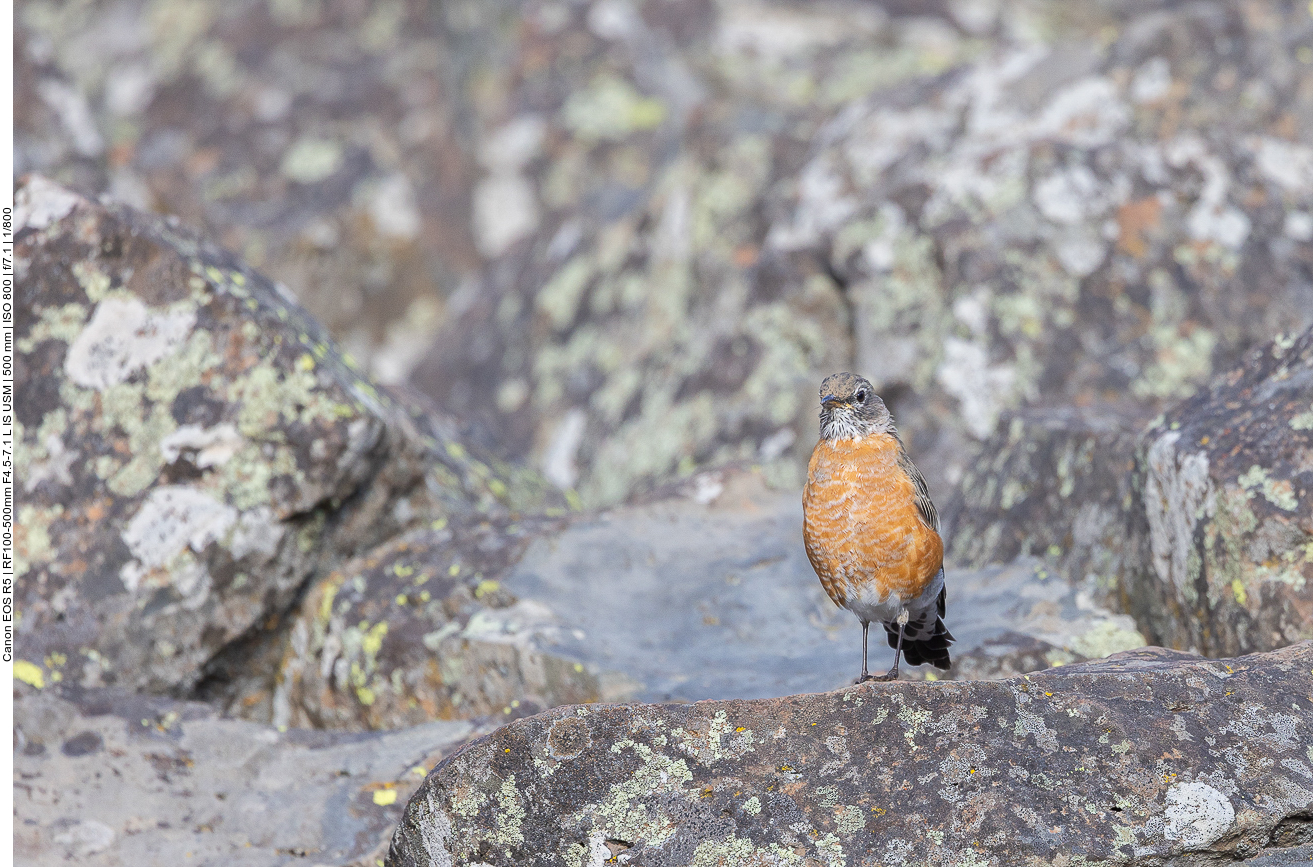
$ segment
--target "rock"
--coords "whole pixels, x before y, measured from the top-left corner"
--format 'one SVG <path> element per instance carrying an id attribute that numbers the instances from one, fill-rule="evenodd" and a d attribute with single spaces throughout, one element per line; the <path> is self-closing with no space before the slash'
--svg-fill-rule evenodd
<path id="1" fill-rule="evenodd" d="M 1137 456 L 1135 502 L 1139 546 L 1150 555 L 1133 563 L 1123 577 L 1122 603 L 1155 642 L 1196 649 L 1209 656 L 1275 648 L 1313 637 L 1313 328 L 1299 334 L 1281 336 L 1247 354 L 1241 364 L 1171 410 L 1144 432 Z"/>
<path id="2" fill-rule="evenodd" d="M 1075 582 L 1100 603 L 1130 614 L 1149 641 L 1215 656 L 1276 648 L 1313 636 L 1313 507 L 1309 507 L 1313 470 L 1313 329 L 1280 337 L 1249 352 L 1238 366 L 1217 376 L 1195 396 L 1175 405 L 1148 427 L 1137 429 L 1131 412 L 1062 409 L 1020 413 L 990 439 L 949 510 L 949 554 L 953 561 L 976 567 L 1026 554 L 1043 555 L 1047 568 Z"/>
<path id="3" fill-rule="evenodd" d="M 1129 525 L 1137 438 L 1148 418 L 1137 417 L 1132 406 L 1093 408 L 1074 407 L 1034 408 L 1005 416 L 997 431 L 989 438 L 967 470 L 944 512 L 948 560 L 964 568 L 979 568 L 1025 556 L 1042 557 L 1050 569 L 1112 599 L 1122 576 L 1142 553 L 1130 541 Z"/>
<path id="4" fill-rule="evenodd" d="M 134 0 L 48 14 L 20 9 L 20 88 L 17 160 L 183 215 L 284 282 L 381 377 L 413 380 L 456 416 L 481 421 L 507 455 L 529 459 L 588 505 L 605 506 L 729 460 L 760 461 L 779 482 L 796 484 L 813 427 L 814 384 L 835 369 L 855 368 L 878 383 L 942 500 L 1004 413 L 1020 408 L 1103 401 L 1128 394 L 1149 417 L 1280 328 L 1309 325 L 1313 184 L 1309 177 L 1309 66 L 1300 60 L 1310 22 L 1301 7 L 1284 5 L 1062 3 L 809 4 L 690 0 L 599 0 L 590 4 L 450 2 L 439 9 L 280 7 L 244 2 L 225 14 L 171 12 Z M 86 157 L 67 146 L 84 127 Z"/>
<path id="5" fill-rule="evenodd" d="M 307 595 L 293 619 L 273 701 L 274 724 L 339 729 L 397 728 L 437 719 L 526 716 L 557 705 L 597 701 L 601 696 L 595 675 L 578 663 L 531 646 L 532 629 L 549 625 L 550 614 L 539 600 L 515 600 L 498 583 L 530 542 L 552 528 L 531 521 L 509 526 L 486 526 L 454 532 L 449 528 L 415 530 L 349 563 L 317 584 Z M 523 623 L 523 631 L 508 627 Z"/>
<path id="6" fill-rule="evenodd" d="M 1205 659 L 1153 648 L 1001 682 L 865 684 L 828 693 L 771 700 L 563 708 L 511 724 L 442 761 L 409 801 L 388 854 L 390 867 L 478 863 L 490 865 L 622 862 L 640 864 L 851 864 L 863 859 L 887 863 L 1068 864 L 1074 860 L 1125 865 L 1198 864 L 1254 858 L 1257 863 L 1290 863 L 1310 851 L 1313 769 L 1305 747 L 1313 740 L 1313 643 L 1226 661 Z"/>
<path id="7" fill-rule="evenodd" d="M 212 863 L 275 867 L 295 857 L 326 865 L 374 865 L 383 855 L 400 810 L 427 770 L 467 738 L 488 730 L 467 722 L 435 722 L 398 732 L 362 736 L 300 731 L 282 732 L 253 723 L 219 719 L 208 705 L 131 695 L 115 689 L 70 691 L 56 688 L 15 701 L 15 811 L 14 864 L 42 865 L 68 861 L 86 865 Z"/>
<path id="8" fill-rule="evenodd" d="M 860 625 L 826 597 L 803 551 L 800 496 L 769 491 L 758 474 L 716 473 L 698 478 L 685 495 L 609 510 L 592 518 L 578 519 L 558 535 L 537 539 L 500 583 L 507 592 L 545 606 L 552 616 L 532 636 L 538 648 L 584 662 L 593 671 L 623 674 L 609 700 L 688 701 L 716 698 L 761 698 L 832 689 L 852 681 L 860 667 Z M 953 669 L 930 677 L 1003 677 L 1144 645 L 1130 617 L 1113 614 L 1034 559 L 978 570 L 949 569 L 947 622 L 956 638 Z M 871 639 L 872 667 L 879 671 L 893 659 L 882 638 Z M 697 502 L 718 488 L 722 490 L 705 505 Z M 1034 643 L 1013 649 L 1019 635 Z"/>
<path id="9" fill-rule="evenodd" d="M 378 390 L 284 292 L 231 256 L 176 225 L 115 205 L 100 205 L 35 175 L 16 193 L 16 461 L 22 486 L 15 539 L 18 606 L 24 614 L 16 629 L 22 679 L 36 687 L 59 681 L 151 691 L 192 690 L 205 676 L 223 676 L 221 652 L 262 641 L 303 584 L 354 554 L 415 524 L 504 514 L 525 489 L 515 480 L 524 474 L 490 466 L 462 444 L 453 425 L 421 415 Z"/>

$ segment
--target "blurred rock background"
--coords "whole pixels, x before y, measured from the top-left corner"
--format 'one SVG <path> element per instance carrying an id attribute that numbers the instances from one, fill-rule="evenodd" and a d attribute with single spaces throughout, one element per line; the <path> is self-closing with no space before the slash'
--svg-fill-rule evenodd
<path id="1" fill-rule="evenodd" d="M 33 2 L 18 5 L 16 166 L 183 218 L 285 285 L 381 381 L 411 384 L 481 431 L 503 456 L 528 459 L 587 506 L 602 506 L 725 460 L 761 462 L 780 483 L 796 485 L 814 428 L 814 381 L 849 366 L 876 380 L 943 501 L 1006 410 L 1032 406 L 1109 404 L 1149 417 L 1259 341 L 1313 322 L 1313 149 L 1313 18 L 1301 3 L 845 2 L 806 4 L 681 0 L 570 2 Z"/>
<path id="2" fill-rule="evenodd" d="M 826 603 L 800 551 L 798 491 L 815 432 L 816 384 L 834 370 L 855 369 L 877 382 L 945 517 L 957 678 L 1003 677 L 1153 643 L 1218 655 L 1270 649 L 1313 636 L 1313 25 L 1308 3 L 965 0 L 806 3 L 741 0 L 360 2 L 321 0 L 26 0 L 16 5 L 15 166 L 26 182 L 18 326 L 23 620 L 19 694 L 34 701 L 62 682 L 65 717 L 99 718 L 102 688 L 206 700 L 229 715 L 290 727 L 389 729 L 440 719 L 506 720 L 566 702 L 776 695 L 843 684 L 856 654 L 856 623 Z M 73 831 L 45 825 L 29 842 L 35 861 Z"/>

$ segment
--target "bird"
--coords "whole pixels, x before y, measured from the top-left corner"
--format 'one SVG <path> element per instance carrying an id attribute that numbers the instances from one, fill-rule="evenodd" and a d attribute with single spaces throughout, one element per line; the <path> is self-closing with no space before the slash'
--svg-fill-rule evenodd
<path id="1" fill-rule="evenodd" d="M 901 655 L 909 665 L 930 664 L 945 671 L 952 665 L 948 648 L 954 639 L 944 623 L 946 596 L 939 519 L 924 477 L 906 452 L 888 408 L 867 379 L 845 371 L 825 378 L 820 387 L 820 436 L 810 458 L 803 498 L 805 547 L 809 560 L 828 596 L 838 606 L 852 612 L 862 624 L 862 673 L 856 682 L 897 680 Z M 895 653 L 893 665 L 884 675 L 874 676 L 867 671 L 868 625 L 880 622 Z"/>

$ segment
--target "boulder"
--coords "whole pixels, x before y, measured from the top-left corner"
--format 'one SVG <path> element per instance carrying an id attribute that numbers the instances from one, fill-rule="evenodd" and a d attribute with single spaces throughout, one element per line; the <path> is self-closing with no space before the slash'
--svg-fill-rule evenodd
<path id="1" fill-rule="evenodd" d="M 1130 399 L 1147 419 L 1278 330 L 1313 322 L 1313 285 L 1307 276 L 1313 221 L 1309 102 L 1313 68 L 1298 59 L 1311 23 L 1304 7 L 1270 4 L 1081 5 L 992 4 L 980 19 L 885 16 L 876 5 L 719 4 L 698 21 L 708 38 L 685 47 L 654 22 L 653 4 L 596 3 L 545 36 L 530 28 L 506 71 L 504 140 L 542 128 L 541 148 L 520 167 L 490 170 L 488 184 L 512 184 L 540 203 L 538 227 L 485 272 L 482 294 L 459 315 L 415 375 L 417 383 L 463 415 L 486 417 L 516 453 L 529 456 L 589 505 L 617 502 L 662 482 L 731 459 L 760 461 L 779 481 L 796 484 L 815 430 L 815 387 L 824 374 L 851 368 L 871 378 L 887 399 L 935 495 L 943 500 L 1005 411 L 1019 408 Z M 584 86 L 536 70 L 569 68 L 581 54 L 592 60 Z"/>
<path id="2" fill-rule="evenodd" d="M 24 97 L 16 124 L 15 163 L 18 173 L 36 171 L 149 210 L 174 214 L 292 290 L 302 304 L 373 373 L 390 383 L 400 382 L 427 347 L 446 312 L 446 300 L 480 264 L 468 217 L 471 181 L 478 167 L 463 140 L 459 46 L 442 12 L 421 5 L 389 4 L 375 8 L 309 5 L 281 6 L 247 0 L 226 5 L 161 6 L 142 0 L 105 0 L 50 14 L 37 7 L 20 9 L 15 74 Z"/>
<path id="3" fill-rule="evenodd" d="M 1148 418 L 1139 417 L 1131 406 L 1091 408 L 1065 407 L 1027 409 L 1005 416 L 964 474 L 944 512 L 946 558 L 964 568 L 980 568 L 1026 556 L 1043 558 L 1050 569 L 1111 599 L 1122 576 L 1141 553 L 1131 543 L 1128 530 L 1137 438 Z"/>
<path id="4" fill-rule="evenodd" d="M 526 716 L 557 705 L 597 701 L 601 696 L 595 674 L 578 662 L 532 645 L 533 629 L 551 625 L 550 613 L 539 599 L 515 599 L 499 583 L 532 539 L 544 536 L 553 526 L 529 521 L 459 530 L 428 528 L 412 531 L 343 566 L 310 589 L 291 622 L 290 635 L 279 668 L 272 704 L 274 724 L 337 729 L 397 728 L 437 719 Z M 508 628 L 509 622 L 526 628 Z"/>
<path id="5" fill-rule="evenodd" d="M 1313 636 L 1313 506 L 1313 329 L 1272 339 L 1247 353 L 1236 367 L 1217 375 L 1198 394 L 1174 405 L 1145 428 L 1125 408 L 1032 410 L 1012 417 L 986 444 L 947 511 L 950 559 L 969 567 L 1010 560 L 1021 553 L 1042 556 L 1048 568 L 1075 582 L 1102 604 L 1130 614 L 1151 642 L 1219 656 L 1275 648 Z"/>
<path id="6" fill-rule="evenodd" d="M 1254 864 L 1293 864 L 1313 851 L 1313 698 L 1313 644 L 1303 643 L 1274 652 L 1226 660 L 1206 660 L 1179 652 L 1149 649 L 1000 682 L 863 684 L 827 693 L 770 700 L 562 708 L 506 726 L 443 760 L 409 801 L 387 856 L 390 867 L 461 864 L 508 865 L 629 863 L 650 865 L 1049 864 L 1189 865 L 1248 859 Z"/>
<path id="7" fill-rule="evenodd" d="M 1313 286 L 1306 276 L 1313 226 L 1308 65 L 1301 61 L 1310 21 L 1298 5 L 1063 3 L 762 3 L 757 0 L 605 0 L 576 4 L 460 1 L 438 7 L 239 4 L 164 11 L 143 0 L 117 0 L 51 14 L 41 5 L 20 8 L 16 161 L 183 216 L 284 283 L 381 377 L 413 380 L 457 416 L 482 422 L 508 456 L 528 458 L 588 505 L 607 505 L 728 460 L 761 461 L 778 480 L 794 485 L 812 433 L 816 382 L 835 369 L 857 369 L 878 383 L 942 501 L 1003 413 L 1028 406 L 1095 402 L 1128 394 L 1149 417 L 1278 329 L 1309 324 Z"/>
<path id="8" fill-rule="evenodd" d="M 403 806 L 428 770 L 467 738 L 489 730 L 467 722 L 433 722 L 398 732 L 364 735 L 278 730 L 253 723 L 218 718 L 212 706 L 130 694 L 116 689 L 70 690 L 58 687 L 15 701 L 14 818 L 13 863 L 24 867 L 65 863 L 151 867 L 188 863 L 275 867 L 296 858 L 323 865 L 376 865 L 382 858 Z"/>
<path id="9" fill-rule="evenodd" d="M 302 586 L 355 553 L 417 524 L 505 515 L 526 488 L 515 481 L 525 474 L 485 462 L 462 443 L 455 426 L 394 400 L 365 377 L 286 293 L 232 256 L 171 222 L 88 199 L 34 175 L 16 192 L 16 460 L 20 489 L 16 537 L 19 679 L 35 687 L 59 681 L 154 691 L 194 689 L 206 676 L 225 676 L 220 652 L 263 642 Z"/>
<path id="10" fill-rule="evenodd" d="M 1218 656 L 1279 647 L 1313 637 L 1313 328 L 1298 334 L 1281 336 L 1247 354 L 1241 364 L 1165 414 L 1144 432 L 1137 455 L 1134 505 L 1138 538 L 1129 541 L 1149 554 L 1132 562 L 1122 581 L 1122 604 L 1154 641 Z"/>

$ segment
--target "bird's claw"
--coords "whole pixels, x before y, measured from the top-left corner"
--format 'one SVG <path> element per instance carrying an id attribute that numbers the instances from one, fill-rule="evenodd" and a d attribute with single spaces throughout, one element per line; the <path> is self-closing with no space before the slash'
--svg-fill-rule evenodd
<path id="1" fill-rule="evenodd" d="M 887 682 L 897 680 L 899 674 L 895 669 L 880 675 L 864 674 L 854 681 L 854 684 L 861 684 L 867 682 Z"/>

